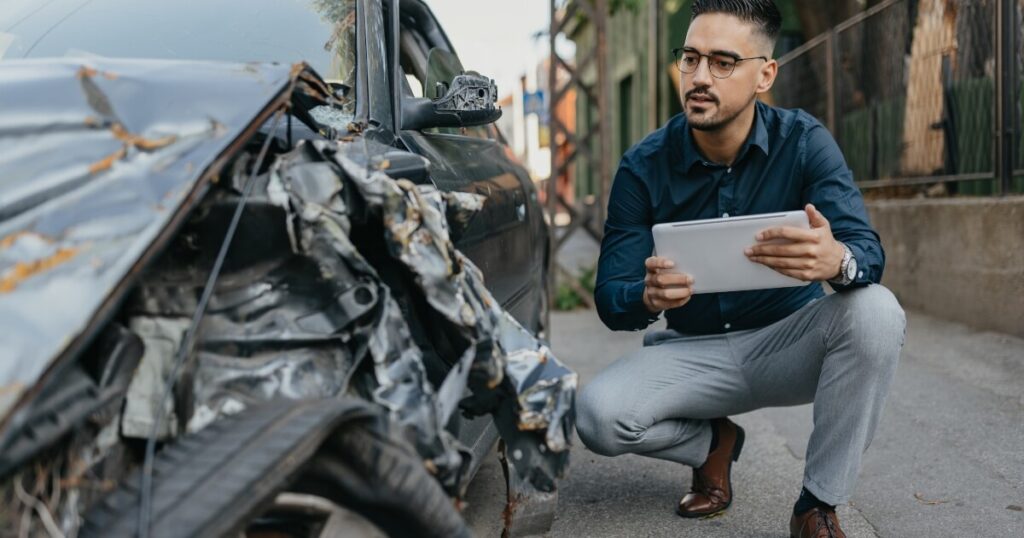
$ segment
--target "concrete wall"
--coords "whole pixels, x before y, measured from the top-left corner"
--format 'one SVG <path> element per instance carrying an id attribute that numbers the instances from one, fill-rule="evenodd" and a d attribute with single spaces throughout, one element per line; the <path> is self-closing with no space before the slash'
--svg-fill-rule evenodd
<path id="1" fill-rule="evenodd" d="M 904 306 L 939 317 L 964 323 L 980 329 L 1006 333 L 1024 337 L 1024 196 L 1002 198 L 973 198 L 877 201 L 868 204 L 871 221 L 881 237 L 887 260 L 882 282 L 894 292 Z"/>

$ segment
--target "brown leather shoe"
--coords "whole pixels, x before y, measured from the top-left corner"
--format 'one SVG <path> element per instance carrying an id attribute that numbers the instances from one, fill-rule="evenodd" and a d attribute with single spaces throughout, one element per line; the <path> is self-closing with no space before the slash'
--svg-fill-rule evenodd
<path id="1" fill-rule="evenodd" d="M 841 529 L 835 511 L 827 508 L 813 508 L 798 516 L 794 514 L 790 522 L 790 538 L 846 538 L 845 534 Z"/>
<path id="2" fill-rule="evenodd" d="M 693 469 L 693 479 L 690 491 L 680 501 L 676 512 L 681 516 L 687 518 L 705 518 L 718 515 L 728 508 L 732 503 L 731 470 L 732 462 L 737 461 L 745 439 L 744 430 L 726 418 L 711 419 L 711 426 L 717 431 L 718 445 L 708 456 L 704 464 L 699 468 Z"/>

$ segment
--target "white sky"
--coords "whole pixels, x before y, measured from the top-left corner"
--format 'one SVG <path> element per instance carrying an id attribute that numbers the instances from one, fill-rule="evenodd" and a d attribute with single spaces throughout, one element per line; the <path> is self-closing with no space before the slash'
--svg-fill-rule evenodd
<path id="1" fill-rule="evenodd" d="M 539 61 L 548 55 L 549 42 L 546 33 L 549 23 L 550 0 L 426 0 L 447 34 L 467 70 L 474 70 L 495 80 L 501 96 L 509 94 L 518 86 L 520 75 L 533 70 Z M 536 40 L 531 36 L 539 31 L 544 31 L 544 35 Z"/>

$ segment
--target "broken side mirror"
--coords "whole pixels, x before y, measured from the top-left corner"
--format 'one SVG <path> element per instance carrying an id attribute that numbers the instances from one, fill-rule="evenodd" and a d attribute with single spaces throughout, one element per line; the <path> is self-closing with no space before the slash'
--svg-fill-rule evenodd
<path id="1" fill-rule="evenodd" d="M 494 81 L 475 72 L 465 70 L 457 56 L 449 51 L 436 48 L 430 50 L 427 61 L 426 78 L 424 85 L 424 98 L 402 98 L 402 130 L 418 130 L 437 127 L 467 127 L 483 125 L 496 121 L 501 115 L 501 110 L 496 107 L 497 89 Z"/>
<path id="2" fill-rule="evenodd" d="M 484 125 L 495 121 L 501 117 L 501 109 L 496 107 L 497 91 L 494 81 L 473 72 L 467 72 L 454 77 L 449 85 L 440 81 L 433 88 L 439 96 L 433 99 L 425 98 L 404 98 L 402 104 L 402 128 L 406 130 L 418 130 L 435 127 L 466 127 Z"/>

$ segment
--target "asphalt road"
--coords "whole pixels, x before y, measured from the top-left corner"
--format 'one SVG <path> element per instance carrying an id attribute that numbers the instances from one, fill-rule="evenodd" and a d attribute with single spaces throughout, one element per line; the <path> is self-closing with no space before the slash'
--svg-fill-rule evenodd
<path id="1" fill-rule="evenodd" d="M 1024 340 L 998 334 L 974 332 L 964 327 L 908 311 L 908 338 L 890 397 L 872 447 L 868 450 L 855 496 L 849 505 L 840 508 L 839 517 L 849 537 L 918 537 L 1024 536 Z M 787 537 L 789 513 L 801 486 L 803 456 L 811 426 L 811 406 L 766 409 L 733 418 L 749 432 L 744 453 L 732 472 L 736 500 L 725 516 L 705 521 L 684 520 L 673 513 L 675 504 L 688 485 L 690 469 L 676 464 L 634 456 L 607 458 L 589 452 L 576 439 L 569 476 L 561 482 L 558 516 L 548 537 L 652 536 Z M 557 356 L 579 372 L 584 385 L 604 366 L 640 345 L 641 333 L 613 333 L 600 324 L 593 310 L 553 315 L 552 345 Z M 465 515 L 478 536 L 500 536 L 504 494 L 502 474 L 495 455 L 486 462 L 469 489 Z"/>

